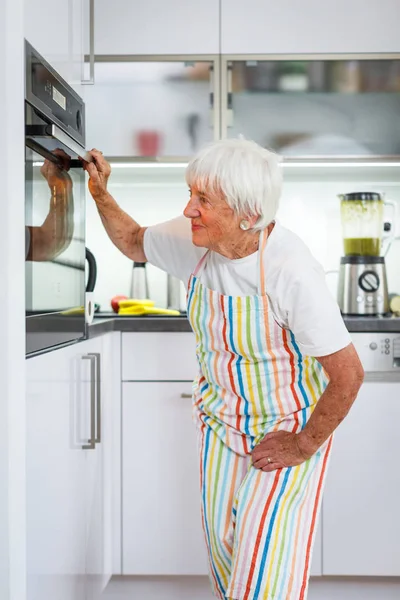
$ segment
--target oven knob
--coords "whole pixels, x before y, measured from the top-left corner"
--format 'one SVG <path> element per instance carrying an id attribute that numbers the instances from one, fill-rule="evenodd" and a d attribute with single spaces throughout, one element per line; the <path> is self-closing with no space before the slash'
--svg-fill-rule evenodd
<path id="1" fill-rule="evenodd" d="M 376 272 L 372 271 L 365 271 L 359 276 L 358 283 L 360 287 L 363 291 L 367 293 L 371 293 L 376 292 L 379 288 L 380 281 L 378 276 Z"/>
<path id="2" fill-rule="evenodd" d="M 377 344 L 375 342 L 371 342 L 369 346 L 371 350 L 376 350 L 377 348 Z"/>

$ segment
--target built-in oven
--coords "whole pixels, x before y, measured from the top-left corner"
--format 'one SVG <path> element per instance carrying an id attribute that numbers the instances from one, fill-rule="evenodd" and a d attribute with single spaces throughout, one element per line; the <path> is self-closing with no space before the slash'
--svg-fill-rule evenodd
<path id="1" fill-rule="evenodd" d="M 25 173 L 25 247 L 26 289 L 26 351 L 28 355 L 50 349 L 85 337 L 85 204 L 86 182 L 81 159 L 85 157 L 85 109 L 83 101 L 30 44 L 26 42 L 25 136 L 26 140 Z"/>

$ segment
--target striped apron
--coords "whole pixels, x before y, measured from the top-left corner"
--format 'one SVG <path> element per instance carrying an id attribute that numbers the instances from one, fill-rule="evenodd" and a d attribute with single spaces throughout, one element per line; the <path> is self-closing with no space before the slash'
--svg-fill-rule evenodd
<path id="1" fill-rule="evenodd" d="M 307 592 L 311 554 L 331 440 L 327 441 L 313 457 L 300 465 L 267 473 L 252 467 L 250 452 L 266 433 L 278 430 L 297 432 L 304 427 L 328 381 L 320 364 L 313 358 L 302 355 L 293 334 L 276 323 L 265 288 L 263 259 L 267 240 L 267 230 L 261 233 L 258 254 L 259 281 L 258 295 L 233 297 L 221 294 L 202 285 L 200 276 L 207 263 L 208 251 L 201 259 L 188 283 L 188 316 L 195 334 L 199 372 L 193 386 L 193 409 L 199 437 L 202 518 L 209 559 L 210 578 L 215 596 L 220 599 L 257 600 L 305 600 Z"/>

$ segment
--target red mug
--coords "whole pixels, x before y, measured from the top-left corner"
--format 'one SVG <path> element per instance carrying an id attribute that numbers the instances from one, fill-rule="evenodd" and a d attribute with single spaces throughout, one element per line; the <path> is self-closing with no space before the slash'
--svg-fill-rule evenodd
<path id="1" fill-rule="evenodd" d="M 138 151 L 140 156 L 156 156 L 160 153 L 160 149 L 161 137 L 160 132 L 148 130 L 138 131 L 136 138 L 137 138 L 137 145 Z"/>

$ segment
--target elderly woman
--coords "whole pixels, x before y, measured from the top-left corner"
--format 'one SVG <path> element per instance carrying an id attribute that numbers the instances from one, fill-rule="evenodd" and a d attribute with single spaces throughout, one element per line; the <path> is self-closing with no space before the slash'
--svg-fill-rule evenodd
<path id="1" fill-rule="evenodd" d="M 185 173 L 190 195 L 183 217 L 144 229 L 119 207 L 106 188 L 111 169 L 100 152 L 92 150 L 93 162 L 85 166 L 90 176 L 89 187 L 111 241 L 132 261 L 147 261 L 186 282 L 188 317 L 196 336 L 199 373 L 193 385 L 193 407 L 199 438 L 202 515 L 213 590 L 216 598 L 243 600 L 301 600 L 306 598 L 313 543 L 333 432 L 347 414 L 363 381 L 363 370 L 337 306 L 325 284 L 324 273 L 303 242 L 275 219 L 281 192 L 281 170 L 276 155 L 250 141 L 233 139 L 216 142 L 204 148 L 190 162 Z"/>

